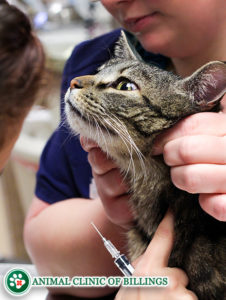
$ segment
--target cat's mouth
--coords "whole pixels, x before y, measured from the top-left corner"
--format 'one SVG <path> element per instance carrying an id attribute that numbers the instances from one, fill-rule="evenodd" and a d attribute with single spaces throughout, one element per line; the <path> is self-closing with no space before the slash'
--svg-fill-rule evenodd
<path id="1" fill-rule="evenodd" d="M 87 118 L 73 105 L 69 99 L 68 98 L 67 103 L 72 111 L 81 119 L 85 122 L 88 124 L 86 125 L 93 126 L 95 128 L 97 128 L 97 120 L 95 121 L 91 119 L 93 118 Z M 98 127 L 99 127 L 103 130 L 109 134 L 116 135 L 116 132 L 114 131 L 110 128 L 104 125 L 102 125 L 99 121 L 98 123 Z"/>
<path id="2" fill-rule="evenodd" d="M 83 115 L 81 113 L 71 102 L 70 100 L 67 100 L 67 104 L 69 105 L 71 110 L 80 118 L 86 122 L 88 122 L 87 118 Z"/>

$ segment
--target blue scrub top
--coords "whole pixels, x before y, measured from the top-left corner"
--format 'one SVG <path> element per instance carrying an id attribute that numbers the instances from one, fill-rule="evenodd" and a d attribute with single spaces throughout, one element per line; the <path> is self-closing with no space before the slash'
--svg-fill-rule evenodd
<path id="1" fill-rule="evenodd" d="M 113 56 L 115 44 L 120 35 L 120 28 L 109 33 L 88 41 L 82 43 L 75 47 L 70 58 L 67 62 L 64 69 L 61 90 L 61 122 L 47 143 L 41 156 L 39 170 L 37 174 L 37 179 L 35 192 L 36 196 L 42 200 L 51 204 L 59 201 L 71 198 L 90 198 L 90 186 L 92 179 L 92 174 L 90 166 L 87 159 L 87 153 L 81 147 L 79 137 L 74 135 L 66 122 L 66 118 L 64 112 L 64 96 L 67 90 L 70 85 L 70 81 L 75 77 L 85 75 L 91 75 L 96 73 L 99 66 L 108 60 Z M 137 41 L 135 43 L 133 36 L 127 33 L 133 44 L 136 43 L 136 49 L 146 62 L 152 63 L 164 69 L 168 63 L 168 59 L 160 55 L 156 55 L 146 52 Z"/>

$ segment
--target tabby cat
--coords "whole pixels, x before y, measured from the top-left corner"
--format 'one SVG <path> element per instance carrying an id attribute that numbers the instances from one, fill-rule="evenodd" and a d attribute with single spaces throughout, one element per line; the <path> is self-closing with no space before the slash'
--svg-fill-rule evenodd
<path id="1" fill-rule="evenodd" d="M 115 47 L 114 57 L 100 67 L 97 74 L 92 76 L 84 76 L 73 79 L 65 97 L 67 119 L 73 131 L 96 141 L 102 150 L 114 160 L 120 168 L 130 186 L 131 192 L 130 204 L 134 213 L 134 226 L 128 235 L 128 245 L 130 252 L 130 258 L 134 259 L 144 251 L 151 239 L 158 225 L 170 206 L 175 218 L 175 244 L 169 262 L 169 266 L 183 268 L 189 278 L 189 288 L 194 291 L 200 300 L 221 300 L 226 299 L 225 289 L 226 277 L 226 249 L 225 223 L 218 221 L 207 214 L 200 208 L 197 195 L 190 194 L 176 188 L 170 180 L 169 168 L 165 165 L 162 156 L 155 157 L 150 154 L 155 137 L 184 117 L 199 112 L 212 110 L 219 111 L 219 102 L 226 91 L 226 64 L 219 62 L 211 62 L 202 67 L 189 77 L 183 79 L 173 74 L 143 62 L 137 53 L 132 50 L 127 41 L 125 34 L 122 32 L 121 36 Z"/>

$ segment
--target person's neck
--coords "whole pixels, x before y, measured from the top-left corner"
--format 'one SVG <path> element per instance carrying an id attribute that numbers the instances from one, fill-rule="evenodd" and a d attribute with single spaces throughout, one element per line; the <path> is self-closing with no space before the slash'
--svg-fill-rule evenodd
<path id="1" fill-rule="evenodd" d="M 214 49 L 206 49 L 202 51 L 200 51 L 200 55 L 196 54 L 192 56 L 180 58 L 171 58 L 174 69 L 175 73 L 176 73 L 182 77 L 185 77 L 190 75 L 199 68 L 203 65 L 211 61 L 217 61 L 215 60 L 222 61 L 226 61 L 226 40 L 224 45 L 221 44 L 221 47 L 211 47 Z"/>

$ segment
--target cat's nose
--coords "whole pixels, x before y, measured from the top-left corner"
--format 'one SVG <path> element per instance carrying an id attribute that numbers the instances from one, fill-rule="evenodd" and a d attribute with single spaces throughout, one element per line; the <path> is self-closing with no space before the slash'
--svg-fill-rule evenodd
<path id="1" fill-rule="evenodd" d="M 72 89 L 76 88 L 79 89 L 83 88 L 83 87 L 82 83 L 80 79 L 75 78 L 71 80 L 70 84 L 70 88 Z"/>
<path id="2" fill-rule="evenodd" d="M 84 76 L 76 77 L 75 78 L 71 80 L 70 87 L 72 89 L 76 89 L 74 88 L 80 89 L 90 86 L 92 86 L 94 83 L 94 76 L 92 75 L 88 75 Z"/>

